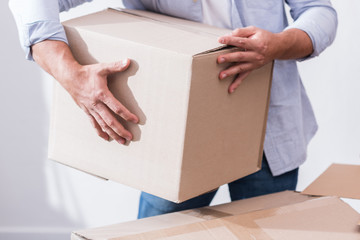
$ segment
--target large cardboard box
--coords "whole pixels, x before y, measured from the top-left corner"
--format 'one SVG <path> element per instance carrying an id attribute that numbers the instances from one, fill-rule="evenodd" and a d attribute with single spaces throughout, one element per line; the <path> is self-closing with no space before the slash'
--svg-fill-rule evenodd
<path id="1" fill-rule="evenodd" d="M 238 201 L 227 204 L 162 215 L 125 223 L 85 230 L 74 231 L 71 236 L 72 240 L 128 240 L 132 239 L 153 240 L 187 240 L 191 239 L 202 240 L 214 239 L 225 240 L 245 239 L 278 240 L 302 240 L 306 239 L 329 240 L 360 240 L 360 229 L 357 225 L 360 215 L 348 205 L 335 197 L 328 197 L 316 198 L 289 191 Z"/>
<path id="2" fill-rule="evenodd" d="M 233 94 L 228 94 L 227 89 L 232 79 L 222 81 L 218 80 L 218 73 L 227 66 L 217 64 L 217 56 L 235 50 L 217 43 L 217 38 L 229 32 L 228 30 L 147 12 L 107 10 L 68 21 L 63 24 L 74 56 L 82 64 L 117 61 L 126 58 L 131 58 L 131 66 L 126 72 L 118 74 L 109 79 L 109 88 L 120 101 L 140 118 L 140 125 L 123 123 L 134 134 L 134 141 L 127 146 L 120 145 L 114 141 L 109 143 L 99 138 L 90 124 L 86 115 L 75 104 L 69 95 L 60 86 L 56 85 L 51 120 L 49 151 L 50 158 L 67 165 L 106 179 L 116 181 L 175 202 L 184 201 L 254 172 L 260 169 L 262 156 L 272 72 L 272 64 L 267 65 L 251 74 Z"/>
<path id="3" fill-rule="evenodd" d="M 303 194 L 308 194 L 320 196 L 335 196 L 347 198 L 360 199 L 360 165 L 342 164 L 336 164 L 334 163 L 312 183 L 303 191 Z"/>

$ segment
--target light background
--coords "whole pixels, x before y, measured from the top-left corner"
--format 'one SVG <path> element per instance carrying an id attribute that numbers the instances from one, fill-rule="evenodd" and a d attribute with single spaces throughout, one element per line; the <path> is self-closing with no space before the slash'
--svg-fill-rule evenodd
<path id="1" fill-rule="evenodd" d="M 18 39 L 14 22 L 7 5 L 7 1 L 0 1 L 0 8 L 0 74 L 1 78 L 0 83 L 0 239 L 38 239 L 69 239 L 70 232 L 75 229 L 93 227 L 136 219 L 139 191 L 116 183 L 103 181 L 76 170 L 58 164 L 47 159 L 47 146 L 52 79 L 35 64 L 25 60 Z M 357 25 L 360 21 L 360 1 L 340 0 L 333 0 L 333 5 L 338 10 L 339 22 L 338 34 L 334 44 L 318 58 L 299 64 L 302 78 L 314 108 L 320 128 L 309 147 L 307 162 L 301 167 L 298 188 L 301 191 L 326 169 L 333 162 L 339 163 L 360 164 L 360 46 L 360 29 Z M 60 16 L 63 20 L 112 6 L 120 6 L 119 0 L 103 0 L 84 5 Z M 213 202 L 215 204 L 229 201 L 227 188 L 222 186 Z M 345 200 L 360 212 L 360 200 Z"/>

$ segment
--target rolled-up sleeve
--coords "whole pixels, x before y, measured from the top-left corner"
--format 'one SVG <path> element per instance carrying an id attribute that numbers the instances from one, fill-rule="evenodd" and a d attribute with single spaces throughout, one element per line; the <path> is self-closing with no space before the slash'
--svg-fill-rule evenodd
<path id="1" fill-rule="evenodd" d="M 65 32 L 60 22 L 59 15 L 59 11 L 65 11 L 73 7 L 90 0 L 77 0 L 75 1 L 67 0 L 9 0 L 9 6 L 14 16 L 17 26 L 21 45 L 25 52 L 27 59 L 32 60 L 31 47 L 32 45 L 45 40 L 57 40 L 67 43 L 67 40 Z"/>
<path id="2" fill-rule="evenodd" d="M 303 60 L 317 56 L 329 46 L 335 39 L 338 22 L 337 18 L 337 14 L 335 10 L 331 5 L 330 1 L 322 0 L 311 0 L 313 1 L 305 0 L 287 0 L 287 2 L 290 7 L 290 13 L 294 21 L 287 29 L 294 28 L 300 29 L 307 33 L 311 40 L 313 45 L 313 53 L 306 58 L 298 60 Z"/>

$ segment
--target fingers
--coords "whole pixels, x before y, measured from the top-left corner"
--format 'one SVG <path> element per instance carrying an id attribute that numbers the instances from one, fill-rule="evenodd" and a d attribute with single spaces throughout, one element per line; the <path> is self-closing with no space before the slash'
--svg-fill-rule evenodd
<path id="1" fill-rule="evenodd" d="M 132 138 L 132 134 L 124 128 L 111 112 L 105 105 L 100 103 L 96 107 L 96 109 L 98 113 L 102 118 L 107 125 L 107 126 L 111 128 L 113 132 L 115 132 L 117 135 L 130 141 Z M 116 140 L 119 138 L 113 138 Z"/>
<path id="2" fill-rule="evenodd" d="M 103 132 L 106 132 L 111 138 L 115 140 L 119 143 L 121 144 L 125 144 L 126 142 L 126 138 L 131 139 L 132 137 L 131 133 L 130 133 L 126 130 L 124 128 L 115 118 L 109 111 L 110 110 L 103 110 L 107 107 L 101 104 L 97 104 L 100 106 L 98 106 L 99 112 L 93 110 L 89 113 L 94 117 L 96 121 L 100 126 Z"/>
<path id="3" fill-rule="evenodd" d="M 242 51 L 238 51 L 221 55 L 217 59 L 218 63 L 232 63 L 232 65 L 219 73 L 219 78 L 222 79 L 232 76 L 236 76 L 236 78 L 229 87 L 228 91 L 232 93 L 249 74 L 253 70 L 259 68 L 274 59 L 274 47 L 272 43 L 274 38 L 274 34 L 268 31 L 254 27 L 248 27 L 236 29 L 229 35 L 223 36 L 218 39 L 220 43 L 234 46 L 244 50 Z"/>
<path id="4" fill-rule="evenodd" d="M 110 139 L 109 135 L 105 132 L 102 129 L 98 123 L 95 119 L 91 114 L 88 114 L 90 121 L 93 127 L 95 128 L 98 135 L 100 137 L 107 141 L 111 140 Z"/>
<path id="5" fill-rule="evenodd" d="M 235 29 L 230 35 L 223 36 L 218 39 L 219 43 L 230 45 L 249 50 L 253 50 L 255 47 L 253 41 L 250 37 L 257 33 L 256 32 L 257 28 L 251 26 L 249 27 Z"/>
<path id="6" fill-rule="evenodd" d="M 130 66 L 130 59 L 124 59 L 126 60 L 110 63 L 102 63 L 90 65 L 86 65 L 83 67 L 85 74 L 79 75 L 84 79 L 78 80 L 82 85 L 76 85 L 71 89 L 74 89 L 73 97 L 78 104 L 88 115 L 93 126 L 96 130 L 98 135 L 104 139 L 107 140 L 113 139 L 122 144 L 126 144 L 126 140 L 130 141 L 133 137 L 131 133 L 123 127 L 116 117 L 116 114 L 126 121 L 129 121 L 137 124 L 139 121 L 138 117 L 132 113 L 121 103 L 115 98 L 108 88 L 107 80 L 109 75 L 124 71 Z"/>
<path id="7" fill-rule="evenodd" d="M 240 63 L 232 66 L 220 72 L 219 77 L 221 80 L 226 78 L 229 77 L 249 71 L 253 69 L 252 64 L 250 63 L 244 62 L 246 63 Z"/>
<path id="8" fill-rule="evenodd" d="M 229 94 L 230 93 L 233 93 L 236 89 L 243 81 L 251 72 L 252 71 L 245 71 L 247 72 L 243 72 L 239 74 L 238 75 L 235 80 L 231 83 L 228 89 Z"/>
<path id="9" fill-rule="evenodd" d="M 234 30 L 233 30 L 231 34 L 234 36 L 247 38 L 255 34 L 256 30 L 256 28 L 252 26 L 248 26 L 250 27 L 240 28 L 238 28 Z"/>
<path id="10" fill-rule="evenodd" d="M 219 38 L 218 41 L 223 44 L 234 46 L 235 46 L 242 49 L 250 50 L 254 50 L 256 46 L 254 44 L 252 39 L 248 38 L 239 37 L 229 35 L 231 36 L 224 36 Z"/>
<path id="11" fill-rule="evenodd" d="M 228 63 L 247 62 L 251 61 L 250 62 L 258 60 L 259 57 L 257 53 L 250 51 L 235 51 L 237 52 L 227 53 L 229 54 L 220 55 L 217 59 L 217 60 L 219 64 L 227 62 Z"/>
<path id="12" fill-rule="evenodd" d="M 107 90 L 107 92 L 104 97 L 103 101 L 105 105 L 109 107 L 114 113 L 118 115 L 125 120 L 128 121 L 135 123 L 135 124 L 139 122 L 139 120 L 137 116 L 129 111 L 128 109 L 117 100 L 109 90 Z"/>

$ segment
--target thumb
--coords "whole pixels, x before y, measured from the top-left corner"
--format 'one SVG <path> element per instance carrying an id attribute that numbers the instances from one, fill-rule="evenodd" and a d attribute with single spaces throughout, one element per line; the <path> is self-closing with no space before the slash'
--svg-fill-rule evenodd
<path id="1" fill-rule="evenodd" d="M 126 58 L 126 59 L 117 62 L 107 63 L 102 63 L 101 65 L 102 71 L 101 69 L 100 74 L 107 75 L 113 74 L 119 72 L 125 71 L 129 66 L 131 62 L 130 59 Z"/>

